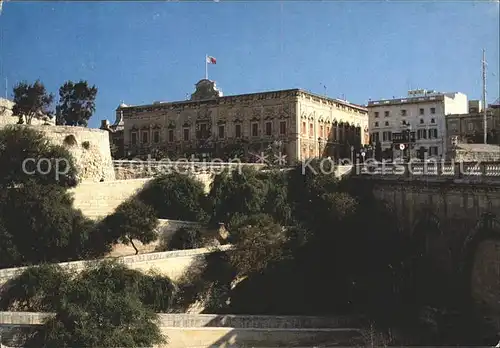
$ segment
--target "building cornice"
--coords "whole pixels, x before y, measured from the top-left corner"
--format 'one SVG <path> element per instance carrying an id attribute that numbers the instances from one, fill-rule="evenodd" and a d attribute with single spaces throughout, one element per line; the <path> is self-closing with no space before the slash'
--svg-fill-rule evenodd
<path id="1" fill-rule="evenodd" d="M 130 110 L 138 112 L 143 111 L 157 111 L 190 108 L 196 108 L 213 105 L 220 105 L 247 102 L 252 102 L 273 99 L 298 98 L 303 97 L 316 98 L 322 101 L 327 101 L 333 104 L 337 104 L 352 108 L 362 112 L 367 113 L 367 108 L 341 100 L 325 97 L 300 89 L 288 89 L 286 90 L 270 91 L 236 95 L 232 95 L 196 101 L 191 100 L 167 102 L 140 105 L 128 106 L 124 107 L 120 106 L 116 109 L 117 111 L 121 110 L 126 111 Z"/>

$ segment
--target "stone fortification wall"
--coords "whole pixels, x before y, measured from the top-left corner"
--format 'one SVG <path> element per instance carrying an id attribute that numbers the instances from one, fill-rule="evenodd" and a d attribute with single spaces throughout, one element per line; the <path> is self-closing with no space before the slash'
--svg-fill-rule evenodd
<path id="1" fill-rule="evenodd" d="M 194 249 L 144 254 L 114 258 L 119 262 L 126 265 L 130 268 L 146 272 L 151 270 L 155 270 L 175 281 L 179 279 L 193 263 L 205 255 L 214 251 L 214 249 L 202 248 Z M 0 269 L 0 285 L 15 277 L 23 271 L 27 267 L 20 267 L 16 268 Z M 100 260 L 92 261 L 78 261 L 59 263 L 61 267 L 78 272 L 85 268 L 86 265 Z M 232 247 L 229 245 L 219 246 L 219 250 L 227 250 Z"/>
<path id="2" fill-rule="evenodd" d="M 114 180 L 115 177 L 110 150 L 109 137 L 108 133 L 102 130 L 83 127 L 63 126 L 43 126 L 34 128 L 42 132 L 55 144 L 65 146 L 75 158 L 79 178 L 82 182 L 87 181 L 96 182 Z"/>
<path id="3" fill-rule="evenodd" d="M 14 115 L 13 114 L 12 110 L 15 103 L 8 99 L 0 98 L 0 127 L 7 125 L 13 125 L 19 123 L 19 117 Z M 44 117 L 43 119 L 38 119 L 34 118 L 31 120 L 31 124 L 36 126 L 37 125 L 49 124 L 50 125 L 55 125 L 55 118 Z M 27 119 L 23 118 L 25 124 Z"/>
<path id="4" fill-rule="evenodd" d="M 102 130 L 83 127 L 40 125 L 20 125 L 20 127 L 29 127 L 41 132 L 54 144 L 63 146 L 68 149 L 75 159 L 75 163 L 77 170 L 77 175 L 80 182 L 84 182 L 89 181 L 94 182 L 115 180 L 115 175 L 113 167 L 110 149 L 108 132 Z M 8 117 L 0 116 L 0 128 L 7 125 L 17 124 L 11 122 L 3 123 Z"/>
<path id="5" fill-rule="evenodd" d="M 75 200 L 74 204 L 75 208 L 80 209 L 88 218 L 98 219 L 106 216 L 112 213 L 119 205 L 139 192 L 152 178 L 140 179 L 118 180 L 104 182 L 83 182 L 76 187 L 70 190 L 73 194 Z M 195 174 L 195 177 L 203 183 L 208 192 L 212 178 L 212 174 Z"/>
<path id="6" fill-rule="evenodd" d="M 82 182 L 76 187 L 69 190 L 73 195 L 74 199 L 74 207 L 81 210 L 85 216 L 95 219 L 99 219 L 111 214 L 119 205 L 139 192 L 150 179 L 132 179 L 130 180 L 118 180 L 106 182 Z"/>

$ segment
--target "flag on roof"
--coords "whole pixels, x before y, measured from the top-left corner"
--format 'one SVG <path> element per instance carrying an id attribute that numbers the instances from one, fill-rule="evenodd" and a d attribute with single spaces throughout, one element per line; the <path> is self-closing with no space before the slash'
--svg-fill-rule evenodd
<path id="1" fill-rule="evenodd" d="M 206 62 L 209 64 L 216 64 L 216 58 L 211 56 L 207 56 L 206 58 Z"/>

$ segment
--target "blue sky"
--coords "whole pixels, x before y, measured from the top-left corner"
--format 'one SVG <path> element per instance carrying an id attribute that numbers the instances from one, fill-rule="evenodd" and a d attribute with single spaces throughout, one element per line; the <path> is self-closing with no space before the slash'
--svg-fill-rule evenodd
<path id="1" fill-rule="evenodd" d="M 206 53 L 217 58 L 217 65 L 209 65 L 209 75 L 226 95 L 299 87 L 322 95 L 326 84 L 328 96 L 337 97 L 344 95 L 349 101 L 362 104 L 370 99 L 388 98 L 405 95 L 409 87 L 465 92 L 471 99 L 481 99 L 481 49 L 486 48 L 489 65 L 488 78 L 489 102 L 499 97 L 499 3 L 494 1 L 400 1 L 308 2 L 288 1 L 248 2 L 222 0 L 190 2 L 6 2 L 0 17 L 0 77 L 9 81 L 9 98 L 13 83 L 23 80 L 32 81 L 39 79 L 56 95 L 60 85 L 67 80 L 85 79 L 99 88 L 96 111 L 89 125 L 98 127 L 101 119 L 114 120 L 114 111 L 121 101 L 131 104 L 184 100 L 187 93 L 192 93 L 196 82 L 204 77 Z"/>

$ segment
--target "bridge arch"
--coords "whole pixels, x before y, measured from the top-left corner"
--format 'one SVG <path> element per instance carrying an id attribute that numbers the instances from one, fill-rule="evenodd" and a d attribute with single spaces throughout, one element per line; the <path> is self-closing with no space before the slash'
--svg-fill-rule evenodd
<path id="1" fill-rule="evenodd" d="M 496 321 L 500 324 L 500 221 L 496 215 L 492 213 L 484 213 L 476 226 L 464 241 L 463 248 L 462 278 L 464 282 L 464 288 L 466 291 L 466 295 L 472 305 L 479 309 L 487 316 L 496 317 Z"/>
<path id="2" fill-rule="evenodd" d="M 411 229 L 411 237 L 413 244 L 416 248 L 416 251 L 423 256 L 436 247 L 433 243 L 436 239 L 442 239 L 443 234 L 439 217 L 433 212 L 431 207 L 426 207 L 420 211 L 415 220 Z"/>

